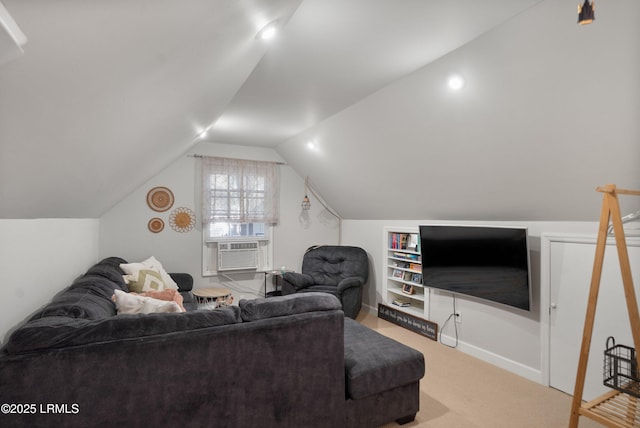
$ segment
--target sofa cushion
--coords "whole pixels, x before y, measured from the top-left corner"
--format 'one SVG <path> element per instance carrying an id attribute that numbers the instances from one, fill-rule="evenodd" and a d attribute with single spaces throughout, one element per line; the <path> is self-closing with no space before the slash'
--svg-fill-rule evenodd
<path id="1" fill-rule="evenodd" d="M 334 296 L 326 293 L 304 293 L 266 298 L 260 298 L 249 300 L 242 299 L 239 303 L 241 311 L 241 316 L 244 321 L 254 321 L 262 319 L 296 314 L 317 311 L 321 311 L 340 310 L 342 307 L 339 300 Z"/>
<path id="2" fill-rule="evenodd" d="M 72 318 L 99 319 L 111 317 L 116 314 L 115 304 L 110 298 L 102 295 L 89 288 L 79 288 L 75 289 L 68 289 L 64 292 L 53 299 L 54 300 L 36 313 L 31 319 L 36 319 L 54 316 L 63 316 Z M 114 294 L 112 289 L 111 294 Z"/>
<path id="3" fill-rule="evenodd" d="M 85 274 L 85 275 L 75 280 L 60 296 L 67 292 L 82 293 L 86 293 L 91 294 L 109 299 L 113 294 L 114 289 L 118 289 L 124 291 L 128 291 L 121 277 L 120 279 L 122 287 L 119 284 L 107 279 L 102 276 L 98 276 L 91 274 Z"/>
<path id="4" fill-rule="evenodd" d="M 345 367 L 347 395 L 353 399 L 359 399 L 417 381 L 423 377 L 425 370 L 423 354 L 407 346 L 374 331 L 349 318 L 345 318 L 344 332 L 345 340 Z"/>
<path id="5" fill-rule="evenodd" d="M 85 274 L 85 276 L 99 276 L 105 278 L 124 291 L 128 291 L 122 277 L 124 273 L 119 267 L 119 265 L 127 262 L 123 259 L 118 257 L 109 257 L 102 260 L 98 263 L 89 268 Z"/>
<path id="6" fill-rule="evenodd" d="M 297 291 L 303 293 L 314 292 L 318 292 L 329 293 L 335 295 L 337 295 L 338 291 L 337 287 L 332 285 L 328 285 L 316 284 L 318 285 L 313 285 Z"/>
<path id="7" fill-rule="evenodd" d="M 241 322 L 239 307 L 231 306 L 214 310 L 202 310 L 184 313 L 164 313 L 125 315 L 119 315 L 104 319 L 96 320 L 71 318 L 64 316 L 51 316 L 30 321 L 13 332 L 5 346 L 8 353 L 18 353 L 50 348 L 57 348 L 152 336 L 167 333 L 184 331 L 237 323 Z"/>
<path id="8" fill-rule="evenodd" d="M 35 313 L 30 319 L 38 319 L 51 316 L 62 316 L 74 318 L 98 319 L 111 317 L 116 314 L 115 304 L 110 300 L 116 289 L 128 291 L 122 277 L 123 273 L 117 265 L 125 260 L 117 257 L 109 257 L 90 267 L 84 275 L 78 278 L 68 287 L 53 298 L 52 302 Z"/>
<path id="9" fill-rule="evenodd" d="M 315 283 L 336 286 L 344 279 L 354 277 L 360 277 L 362 283 L 366 283 L 368 276 L 369 263 L 367 254 L 362 248 L 350 246 L 339 246 L 325 245 L 309 248 L 303 257 L 302 272 L 311 275 Z"/>

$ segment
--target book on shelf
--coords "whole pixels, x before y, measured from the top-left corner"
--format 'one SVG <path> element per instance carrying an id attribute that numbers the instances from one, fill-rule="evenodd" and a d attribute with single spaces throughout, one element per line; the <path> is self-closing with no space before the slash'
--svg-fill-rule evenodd
<path id="1" fill-rule="evenodd" d="M 419 242 L 419 235 L 414 233 L 389 233 L 389 248 L 394 249 L 398 249 L 414 251 L 418 252 L 420 243 Z"/>
<path id="2" fill-rule="evenodd" d="M 406 307 L 411 306 L 411 303 L 407 300 L 398 298 L 393 300 L 392 303 L 393 304 L 400 307 Z"/>
<path id="3" fill-rule="evenodd" d="M 392 266 L 400 268 L 409 269 L 410 265 L 408 262 L 397 261 L 393 261 Z"/>
<path id="4" fill-rule="evenodd" d="M 410 262 L 409 267 L 410 270 L 421 271 L 422 267 L 422 265 L 417 263 L 411 263 Z"/>
<path id="5" fill-rule="evenodd" d="M 403 249 L 407 249 L 407 245 L 408 239 L 409 239 L 407 234 L 401 234 L 400 239 L 400 248 Z"/>
<path id="6" fill-rule="evenodd" d="M 420 246 L 419 248 L 420 242 L 419 235 L 417 234 L 410 234 L 408 239 L 407 246 L 406 248 L 414 251 L 419 252 L 420 250 Z"/>
<path id="7" fill-rule="evenodd" d="M 393 257 L 409 260 L 418 260 L 418 255 L 414 254 L 402 253 L 398 252 L 394 252 L 393 255 Z"/>

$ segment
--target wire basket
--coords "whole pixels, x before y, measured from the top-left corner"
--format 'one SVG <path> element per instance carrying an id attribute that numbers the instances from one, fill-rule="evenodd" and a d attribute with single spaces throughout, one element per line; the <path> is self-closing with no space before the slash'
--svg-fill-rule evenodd
<path id="1" fill-rule="evenodd" d="M 610 336 L 606 342 L 606 348 L 604 352 L 604 385 L 617 390 L 634 396 L 640 399 L 640 380 L 638 376 L 638 369 L 635 349 L 624 345 L 616 345 L 614 337 Z"/>

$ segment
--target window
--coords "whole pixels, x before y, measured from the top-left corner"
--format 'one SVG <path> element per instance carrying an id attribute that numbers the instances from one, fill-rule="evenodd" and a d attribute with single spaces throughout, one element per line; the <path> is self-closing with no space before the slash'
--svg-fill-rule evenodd
<path id="1" fill-rule="evenodd" d="M 279 169 L 276 163 L 209 157 L 202 157 L 202 208 L 203 230 L 203 275 L 215 275 L 221 266 L 218 266 L 219 251 L 217 243 L 227 241 L 258 241 L 258 269 L 270 269 L 272 249 L 270 238 L 272 225 L 277 223 L 279 211 Z"/>
<path id="2" fill-rule="evenodd" d="M 216 223 L 210 223 L 208 231 L 207 240 L 214 240 L 222 238 L 243 238 L 247 237 L 256 238 L 265 238 L 265 223 L 240 223 L 218 222 Z"/>
<path id="3" fill-rule="evenodd" d="M 224 238 L 264 237 L 266 225 L 277 223 L 279 211 L 279 169 L 276 163 L 223 158 L 205 157 L 202 162 L 203 182 L 202 186 L 203 194 L 203 222 L 207 240 L 212 240 Z"/>

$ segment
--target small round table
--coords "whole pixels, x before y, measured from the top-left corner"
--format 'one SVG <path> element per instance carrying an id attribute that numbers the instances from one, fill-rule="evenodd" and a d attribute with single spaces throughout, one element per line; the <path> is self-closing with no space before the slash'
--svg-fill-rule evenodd
<path id="1" fill-rule="evenodd" d="M 230 290 L 225 288 L 199 288 L 192 291 L 195 301 L 199 308 L 204 309 L 215 309 L 230 304 L 233 300 Z"/>

